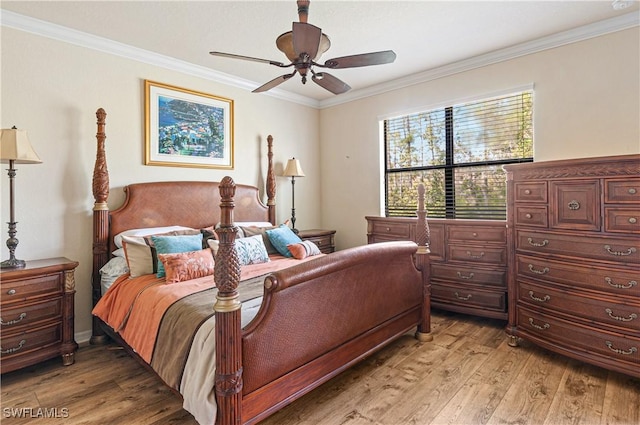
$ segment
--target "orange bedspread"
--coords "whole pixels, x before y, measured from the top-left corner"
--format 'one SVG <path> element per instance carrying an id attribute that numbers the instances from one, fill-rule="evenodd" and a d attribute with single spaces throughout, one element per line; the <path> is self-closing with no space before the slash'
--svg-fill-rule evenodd
<path id="1" fill-rule="evenodd" d="M 158 278 L 152 274 L 130 279 L 127 273 L 117 279 L 94 307 L 93 313 L 116 331 L 146 362 L 150 364 L 157 335 L 162 318 L 168 308 L 176 301 L 186 296 L 215 287 L 213 275 L 179 283 L 165 284 L 165 278 Z M 266 263 L 243 266 L 241 272 L 241 281 L 248 280 L 310 260 L 318 257 L 308 257 L 303 260 L 299 260 L 280 256 L 271 256 L 271 261 Z M 216 300 L 211 299 L 212 306 Z"/>

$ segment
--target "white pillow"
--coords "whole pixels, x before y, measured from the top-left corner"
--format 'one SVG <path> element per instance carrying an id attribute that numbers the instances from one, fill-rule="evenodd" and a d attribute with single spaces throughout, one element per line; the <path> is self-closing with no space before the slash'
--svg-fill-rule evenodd
<path id="1" fill-rule="evenodd" d="M 114 257 L 107 262 L 99 271 L 100 272 L 101 292 L 103 294 L 107 291 L 115 280 L 121 275 L 129 272 L 129 270 L 125 257 Z"/>
<path id="2" fill-rule="evenodd" d="M 114 243 L 117 248 L 122 248 L 122 236 L 137 236 L 141 237 L 165 233 L 173 231 L 188 230 L 199 230 L 191 228 L 182 226 L 174 226 L 160 227 L 146 228 L 132 229 L 120 233 L 114 237 Z"/>

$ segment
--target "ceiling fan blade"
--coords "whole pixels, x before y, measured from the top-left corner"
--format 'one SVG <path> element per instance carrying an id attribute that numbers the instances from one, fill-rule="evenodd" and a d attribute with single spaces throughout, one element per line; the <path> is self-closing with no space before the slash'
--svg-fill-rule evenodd
<path id="1" fill-rule="evenodd" d="M 264 92 L 269 90 L 279 85 L 295 75 L 297 71 L 294 71 L 293 73 L 280 76 L 266 83 L 252 91 L 254 93 Z"/>
<path id="2" fill-rule="evenodd" d="M 292 38 L 293 48 L 297 57 L 304 53 L 308 54 L 311 60 L 315 59 L 318 53 L 319 48 L 322 35 L 322 30 L 315 26 L 307 23 L 297 22 L 293 22 Z"/>
<path id="3" fill-rule="evenodd" d="M 386 51 L 374 52 L 370 53 L 353 55 L 340 57 L 327 60 L 324 64 L 318 66 L 334 69 L 359 67 L 392 63 L 396 58 L 396 54 L 391 49 Z"/>
<path id="4" fill-rule="evenodd" d="M 212 51 L 208 53 L 212 54 L 210 55 L 236 59 L 245 60 L 269 64 L 274 65 L 280 67 L 287 67 L 293 64 L 286 65 L 280 62 L 266 59 L 263 59 L 246 56 L 239 55 L 221 52 L 216 51 Z"/>
<path id="5" fill-rule="evenodd" d="M 352 88 L 346 83 L 330 74 L 321 72 L 319 73 L 314 73 L 312 76 L 312 80 L 317 84 L 329 91 L 335 94 L 339 94 L 344 93 Z"/>

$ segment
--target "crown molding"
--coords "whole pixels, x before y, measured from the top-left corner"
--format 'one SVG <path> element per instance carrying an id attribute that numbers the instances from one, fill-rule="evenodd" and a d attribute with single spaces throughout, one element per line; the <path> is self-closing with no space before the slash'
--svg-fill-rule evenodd
<path id="1" fill-rule="evenodd" d="M 534 40 L 505 48 L 412 75 L 370 87 L 349 92 L 342 95 L 320 101 L 320 109 L 353 101 L 445 77 L 523 56 L 600 36 L 611 33 L 636 27 L 640 24 L 640 15 L 636 12 L 630 13 Z"/>
<path id="2" fill-rule="evenodd" d="M 254 89 L 257 83 L 228 74 L 139 48 L 94 35 L 5 10 L 0 9 L 0 25 L 86 48 L 167 69 L 250 91 Z M 273 89 L 264 94 L 275 98 L 308 106 L 315 108 L 319 108 L 319 101 L 311 98 L 293 93 L 280 89 Z"/>
<path id="3" fill-rule="evenodd" d="M 519 57 L 634 27 L 640 25 L 640 15 L 636 12 L 630 13 L 502 49 L 391 81 L 362 89 L 356 90 L 320 101 L 276 88 L 264 93 L 264 95 L 315 108 L 322 109 L 422 83 Z M 252 90 L 257 83 L 204 67 L 107 39 L 5 10 L 0 10 L 0 25 L 87 48 L 209 80 L 246 90 Z"/>

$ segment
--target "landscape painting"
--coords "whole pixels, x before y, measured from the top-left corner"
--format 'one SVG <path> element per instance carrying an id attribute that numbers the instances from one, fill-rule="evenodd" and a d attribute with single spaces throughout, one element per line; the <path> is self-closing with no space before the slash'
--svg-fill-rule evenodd
<path id="1" fill-rule="evenodd" d="M 233 101 L 222 97 L 145 80 L 145 165 L 202 167 L 228 169 L 233 169 Z"/>

